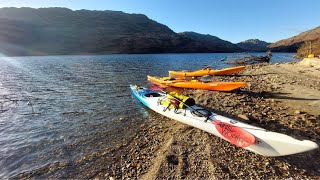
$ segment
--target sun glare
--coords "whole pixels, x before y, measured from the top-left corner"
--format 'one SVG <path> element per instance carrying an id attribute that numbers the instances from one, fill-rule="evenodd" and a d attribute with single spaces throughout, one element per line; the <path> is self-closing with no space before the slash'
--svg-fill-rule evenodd
<path id="1" fill-rule="evenodd" d="M 7 62 L 5 63 L 9 64 L 14 67 L 20 70 L 24 71 L 28 70 L 23 66 L 22 66 L 20 62 L 16 59 L 18 57 L 11 57 L 4 55 L 6 54 L 0 53 L 0 61 Z"/>

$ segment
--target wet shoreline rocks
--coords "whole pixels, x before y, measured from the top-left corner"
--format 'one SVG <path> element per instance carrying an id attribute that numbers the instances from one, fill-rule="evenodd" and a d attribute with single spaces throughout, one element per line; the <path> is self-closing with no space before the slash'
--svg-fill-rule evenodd
<path id="1" fill-rule="evenodd" d="M 200 130 L 169 119 L 146 109 L 149 115 L 146 121 L 140 126 L 132 137 L 126 137 L 125 141 L 117 146 L 86 155 L 74 161 L 52 164 L 39 169 L 17 175 L 13 178 L 49 178 L 112 179 L 164 179 L 173 178 L 178 179 L 187 178 L 192 179 L 196 178 L 207 179 L 224 179 L 228 178 L 237 179 L 285 178 L 318 179 L 320 175 L 320 149 L 312 151 L 284 157 L 266 157 L 244 150 L 210 134 Z M 309 139 L 320 144 L 320 116 L 317 110 L 319 101 L 315 96 L 320 97 L 320 86 L 317 86 L 320 82 L 317 70 L 310 72 L 300 73 L 305 67 L 300 67 L 299 63 L 261 64 L 249 66 L 240 74 L 231 76 L 216 76 L 213 80 L 222 81 L 247 81 L 248 85 L 232 92 L 225 92 L 194 90 L 185 90 L 184 94 L 194 98 L 199 105 L 204 106 L 219 114 L 255 125 L 263 128 L 303 139 Z M 304 89 L 304 93 L 297 93 L 302 88 Z"/>

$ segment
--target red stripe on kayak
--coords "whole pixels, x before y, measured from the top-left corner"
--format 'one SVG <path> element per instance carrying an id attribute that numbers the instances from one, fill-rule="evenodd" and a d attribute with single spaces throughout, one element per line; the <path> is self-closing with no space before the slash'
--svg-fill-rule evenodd
<path id="1" fill-rule="evenodd" d="M 164 91 L 164 88 L 162 88 L 158 85 L 154 84 L 152 84 L 148 87 L 151 89 L 157 91 Z"/>
<path id="2" fill-rule="evenodd" d="M 212 122 L 215 126 L 219 133 L 231 143 L 239 147 L 243 148 L 251 145 L 255 143 L 255 138 L 253 135 L 246 131 L 241 128 L 240 128 L 228 123 L 221 122 L 214 120 Z"/>

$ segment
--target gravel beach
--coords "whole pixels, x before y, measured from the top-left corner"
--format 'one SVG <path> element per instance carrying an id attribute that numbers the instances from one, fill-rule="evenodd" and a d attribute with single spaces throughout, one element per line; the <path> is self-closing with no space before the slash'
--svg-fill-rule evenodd
<path id="1" fill-rule="evenodd" d="M 276 179 L 292 178 L 301 179 L 320 179 L 320 149 L 295 155 L 280 157 L 266 157 L 244 150 L 201 130 L 174 121 L 148 110 L 149 116 L 132 137 L 125 137 L 122 144 L 91 154 L 70 162 L 59 162 L 28 172 L 17 175 L 12 178 L 25 178 L 40 179 L 44 178 L 101 179 L 179 179 L 185 178 L 194 179 L 252 179 Z M 240 89 L 230 92 L 205 91 L 201 90 L 184 90 L 184 94 L 194 98 L 198 104 L 206 107 L 219 114 L 242 121 L 273 131 L 304 139 L 308 139 L 320 144 L 320 67 L 306 63 L 302 62 L 271 64 L 248 65 L 245 70 L 238 75 L 222 76 L 213 77 L 217 81 L 243 81 L 248 82 L 246 86 Z"/>

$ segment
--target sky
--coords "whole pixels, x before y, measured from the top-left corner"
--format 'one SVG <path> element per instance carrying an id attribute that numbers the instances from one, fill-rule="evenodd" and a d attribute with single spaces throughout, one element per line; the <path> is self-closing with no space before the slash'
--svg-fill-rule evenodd
<path id="1" fill-rule="evenodd" d="M 235 43 L 249 39 L 258 39 L 270 42 L 274 42 L 282 39 L 291 37 L 305 31 L 320 26 L 320 0 L 196 0 L 102 0 L 0 0 L 0 7 L 31 7 L 35 8 L 46 7 L 65 7 L 74 10 L 84 9 L 93 10 L 111 10 L 122 11 L 128 13 L 139 13 L 147 15 L 149 18 L 166 25 L 175 32 L 192 31 L 200 33 L 213 35 L 225 40 Z"/>

